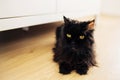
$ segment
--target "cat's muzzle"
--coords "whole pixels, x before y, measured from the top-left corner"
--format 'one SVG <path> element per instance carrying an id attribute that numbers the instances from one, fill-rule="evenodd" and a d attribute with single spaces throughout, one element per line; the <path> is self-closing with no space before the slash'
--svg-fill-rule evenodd
<path id="1" fill-rule="evenodd" d="M 71 49 L 75 51 L 79 50 L 78 49 L 76 45 L 72 45 Z"/>

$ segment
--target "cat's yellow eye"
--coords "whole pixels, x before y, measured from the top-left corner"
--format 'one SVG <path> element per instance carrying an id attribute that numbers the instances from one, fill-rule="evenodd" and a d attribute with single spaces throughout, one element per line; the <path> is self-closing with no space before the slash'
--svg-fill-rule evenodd
<path id="1" fill-rule="evenodd" d="M 84 39 L 85 37 L 86 36 L 82 35 L 78 37 L 81 39 Z"/>
<path id="2" fill-rule="evenodd" d="M 67 34 L 65 35 L 69 38 L 71 38 L 71 34 Z"/>

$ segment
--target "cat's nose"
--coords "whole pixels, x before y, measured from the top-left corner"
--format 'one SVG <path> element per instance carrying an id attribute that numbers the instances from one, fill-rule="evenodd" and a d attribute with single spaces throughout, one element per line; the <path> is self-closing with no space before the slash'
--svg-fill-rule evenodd
<path id="1" fill-rule="evenodd" d="M 75 49 L 76 48 L 76 44 L 77 43 L 73 42 L 71 44 L 72 49 Z"/>
<path id="2" fill-rule="evenodd" d="M 75 45 L 75 42 L 70 43 L 73 45 Z"/>

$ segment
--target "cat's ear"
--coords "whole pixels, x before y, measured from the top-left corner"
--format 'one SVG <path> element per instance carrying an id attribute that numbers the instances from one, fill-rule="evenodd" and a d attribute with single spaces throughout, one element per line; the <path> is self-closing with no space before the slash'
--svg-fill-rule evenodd
<path id="1" fill-rule="evenodd" d="M 89 20 L 88 26 L 88 30 L 93 30 L 95 25 L 95 19 L 90 21 Z"/>
<path id="2" fill-rule="evenodd" d="M 70 19 L 65 17 L 64 15 L 63 17 L 65 25 L 68 25 L 70 23 Z"/>

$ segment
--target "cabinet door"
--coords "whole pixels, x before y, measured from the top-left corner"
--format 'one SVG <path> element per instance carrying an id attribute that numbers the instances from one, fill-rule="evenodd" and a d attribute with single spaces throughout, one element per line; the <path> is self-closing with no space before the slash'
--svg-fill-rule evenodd
<path id="1" fill-rule="evenodd" d="M 11 17 L 24 16 L 29 15 L 44 14 L 50 13 L 54 13 L 56 9 L 55 8 L 56 4 L 56 0 L 0 0 L 0 18 Z"/>
<path id="2" fill-rule="evenodd" d="M 58 4 L 57 8 L 58 7 L 57 11 L 58 9 L 58 12 L 80 12 L 88 10 L 92 10 L 90 11 L 97 9 L 98 9 L 99 5 L 99 0 L 57 0 Z"/>

